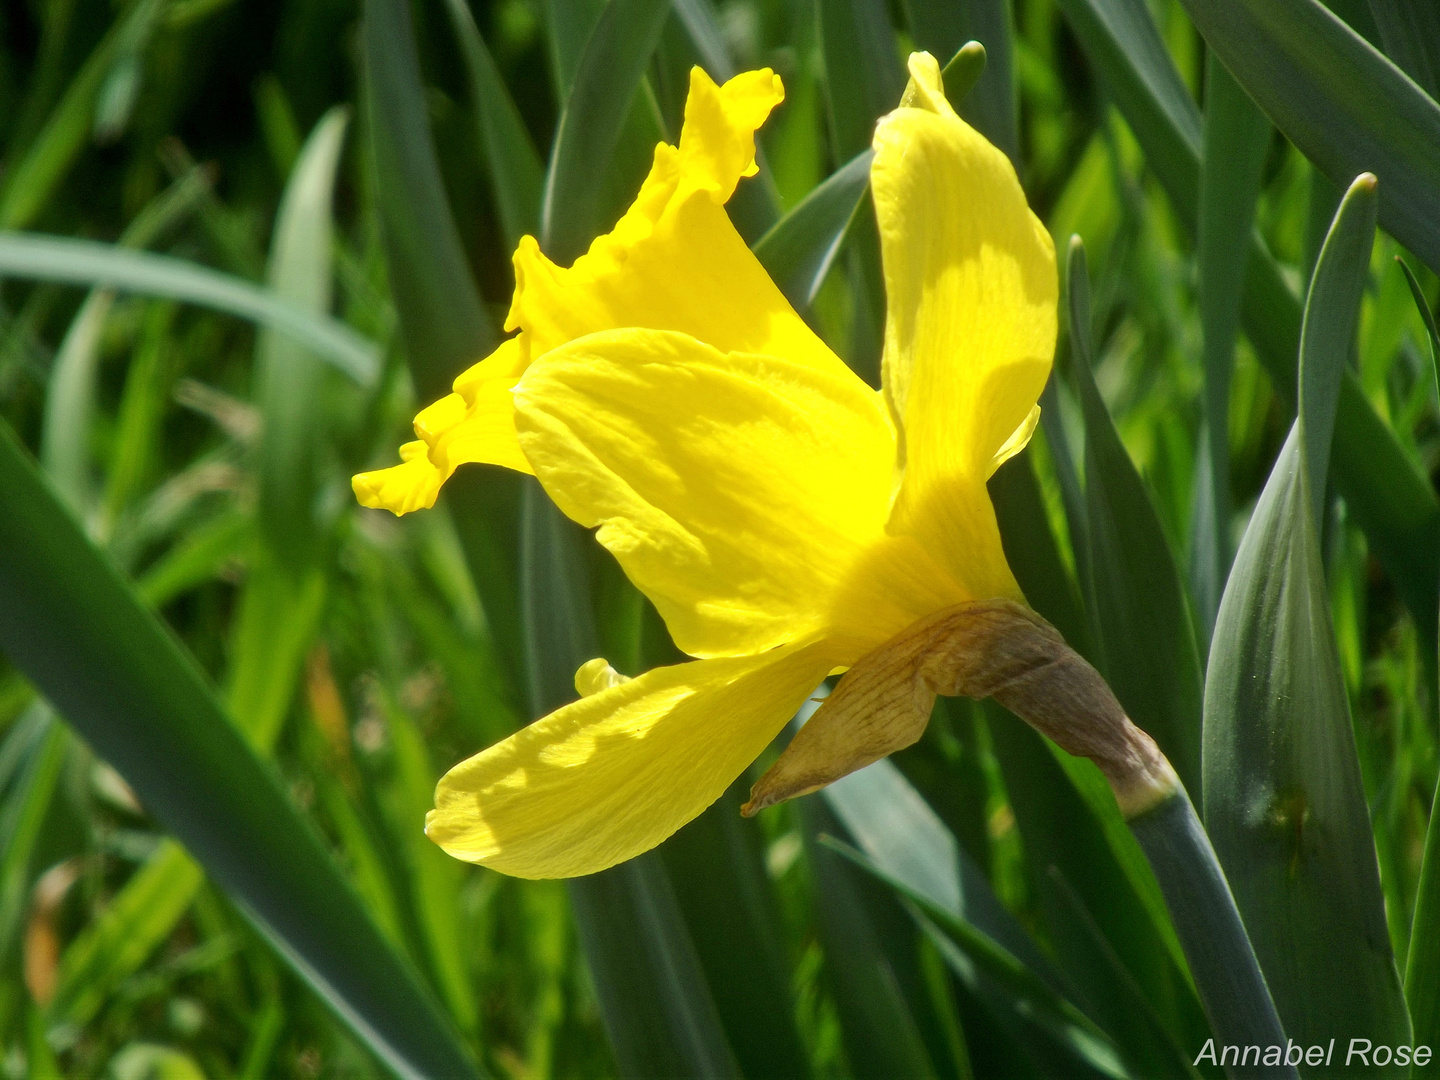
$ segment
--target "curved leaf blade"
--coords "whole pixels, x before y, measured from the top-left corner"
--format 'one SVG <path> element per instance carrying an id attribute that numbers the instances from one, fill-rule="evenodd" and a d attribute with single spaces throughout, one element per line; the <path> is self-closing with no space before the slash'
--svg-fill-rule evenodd
<path id="1" fill-rule="evenodd" d="M 1191 577 L 1199 617 L 1208 640 L 1232 556 L 1229 448 L 1229 397 L 1245 275 L 1264 162 L 1273 131 L 1267 120 L 1211 52 L 1207 57 L 1205 108 L 1197 232 L 1197 287 L 1203 336 L 1205 433 L 1197 458 L 1196 509 Z"/>
<path id="2" fill-rule="evenodd" d="M 545 169 L 491 54 L 476 25 L 467 0 L 446 0 L 446 7 L 464 60 L 472 97 L 472 104 L 485 156 L 485 162 L 507 246 L 513 251 L 522 235 L 538 233 Z"/>
<path id="3" fill-rule="evenodd" d="M 1280 130 L 1337 185 L 1346 185 L 1361 172 L 1370 171 L 1382 178 L 1379 219 L 1386 230 L 1435 268 L 1440 267 L 1440 223 L 1433 211 L 1436 191 L 1440 191 L 1440 107 L 1399 68 L 1317 0 L 1181 0 L 1194 23 L 1231 72 Z"/>
<path id="4" fill-rule="evenodd" d="M 583 51 L 558 126 L 545 187 L 541 219 L 541 244 L 549 257 L 565 265 L 582 253 L 600 227 L 600 200 L 606 168 L 620 140 L 622 129 L 670 10 L 669 0 L 609 0 Z"/>
<path id="5" fill-rule="evenodd" d="M 125 249 L 98 242 L 30 233 L 0 232 L 0 276 L 97 287 L 179 300 L 235 315 L 285 334 L 308 346 L 361 385 L 372 385 L 379 375 L 378 351 L 375 344 L 331 317 L 319 316 L 282 299 L 273 292 L 236 277 L 191 262 L 149 252 Z"/>
<path id="6" fill-rule="evenodd" d="M 1090 353 L 1089 289 L 1083 248 L 1077 236 L 1071 242 L 1067 278 L 1072 369 L 1085 423 L 1085 562 L 1081 572 L 1102 672 L 1129 716 L 1155 739 L 1190 791 L 1199 791 L 1202 679 L 1195 633 L 1177 566 L 1145 483 L 1134 466 L 1094 382 Z"/>
<path id="7" fill-rule="evenodd" d="M 376 171 L 380 216 L 390 283 L 418 396 L 428 402 L 448 392 L 453 377 L 493 349 L 497 336 L 476 288 L 448 204 L 432 139 L 407 0 L 365 0 L 363 36 L 369 130 Z"/>
<path id="8" fill-rule="evenodd" d="M 850 225 L 868 189 L 873 150 L 865 149 L 817 186 L 796 206 L 757 240 L 752 249 L 767 272 L 795 308 L 802 312 L 808 311 L 835 261 Z"/>
<path id="9" fill-rule="evenodd" d="M 1440 607 L 1434 583 L 1440 579 L 1440 500 L 1370 404 L 1354 376 L 1347 371 L 1341 387 L 1331 459 L 1337 483 L 1378 560 L 1387 571 L 1425 636 L 1433 633 Z M 1194 221 L 1197 212 L 1201 120 L 1142 0 L 1059 0 L 1060 7 L 1136 136 L 1183 224 Z M 1258 234 L 1252 234 L 1241 322 L 1280 397 L 1292 408 L 1302 305 Z"/>
<path id="10" fill-rule="evenodd" d="M 1315 509 L 1323 494 L 1328 439 L 1366 275 L 1376 212 L 1373 178 L 1360 178 L 1344 200 L 1321 255 L 1309 298 L 1300 368 L 1301 412 L 1252 516 L 1219 611 L 1205 687 L 1205 818 L 1288 1035 L 1304 1045 L 1327 1041 L 1337 1030 L 1392 1045 L 1410 1042 L 1410 1024 L 1391 949 L 1368 810 L 1330 614 Z"/>
<path id="11" fill-rule="evenodd" d="M 194 661 L 143 604 L 68 515 L 7 429 L 0 429 L 0 609 L 0 647 L 102 755 L 120 770 L 152 813 L 191 851 L 272 943 L 360 1037 L 401 1077 L 479 1076 L 448 1023 L 409 968 L 379 933 L 312 826 L 292 808 L 284 788 L 228 718 Z"/>

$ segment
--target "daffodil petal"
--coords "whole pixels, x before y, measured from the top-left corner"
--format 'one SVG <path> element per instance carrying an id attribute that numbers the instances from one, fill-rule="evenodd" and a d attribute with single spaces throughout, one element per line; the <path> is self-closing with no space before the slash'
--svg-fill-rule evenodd
<path id="1" fill-rule="evenodd" d="M 779 80 L 769 69 L 741 74 L 719 87 L 698 67 L 693 70 L 679 147 L 657 145 L 653 166 L 635 202 L 610 233 L 597 239 L 570 269 L 559 267 L 542 254 L 534 238 L 524 237 L 514 257 L 517 286 L 506 329 L 518 329 L 530 359 L 587 333 L 620 327 L 678 330 L 722 349 L 776 355 L 837 372 L 844 366 L 789 305 L 732 225 L 724 207 L 740 178 L 754 172 L 754 132 L 783 96 Z"/>
<path id="2" fill-rule="evenodd" d="M 883 372 L 886 394 L 901 429 L 903 476 L 891 528 L 917 535 L 982 595 L 1018 595 L 1002 558 L 988 500 L 982 508 L 973 501 L 974 479 L 984 480 L 1002 452 L 1023 447 L 1030 415 L 1050 370 L 1055 340 L 1058 291 L 1053 245 L 1046 230 L 1029 209 L 1010 160 L 958 117 L 945 99 L 938 64 L 925 52 L 910 57 L 911 82 L 901 107 L 879 120 L 871 182 L 881 235 L 888 307 Z M 988 582 L 974 564 L 977 559 L 999 574 Z"/>
<path id="3" fill-rule="evenodd" d="M 785 359 L 719 351 L 680 333 L 622 329 L 592 335 L 549 353 L 529 369 L 515 389 L 520 443 L 546 490 L 566 514 L 597 533 L 633 581 L 656 605 L 681 650 L 700 657 L 755 653 L 826 630 L 834 598 L 884 535 L 893 487 L 894 433 L 880 397 L 849 372 L 833 374 Z M 913 610 L 894 618 L 914 620 Z"/>
<path id="4" fill-rule="evenodd" d="M 370 508 L 387 509 L 398 515 L 433 506 L 445 477 L 428 459 L 426 443 L 418 440 L 401 445 L 399 453 L 403 463 L 390 468 L 358 474 L 352 478 L 352 488 L 360 504 Z"/>
<path id="5" fill-rule="evenodd" d="M 543 718 L 515 735 L 456 766 L 440 780 L 426 833 L 451 855 L 523 878 L 572 877 L 599 871 L 654 847 L 709 806 L 764 748 L 832 666 L 818 645 L 807 644 L 753 657 L 699 661 L 658 669 L 598 691 Z"/>
<path id="6" fill-rule="evenodd" d="M 718 87 L 700 68 L 693 69 L 679 146 L 657 145 L 652 169 L 633 204 L 610 233 L 598 238 L 570 269 L 557 266 L 542 254 L 534 237 L 524 236 L 514 256 L 516 288 L 506 328 L 520 332 L 455 380 L 452 396 L 425 409 L 417 419 L 417 434 L 427 443 L 432 469 L 407 459 L 406 465 L 357 476 L 352 483 L 363 504 L 403 512 L 433 505 L 440 486 L 462 462 L 486 462 L 530 473 L 530 465 L 515 441 L 510 390 L 532 359 L 587 333 L 630 326 L 684 331 L 725 349 L 776 354 L 839 374 L 845 367 L 795 313 L 732 226 L 724 208 L 740 179 L 756 172 L 754 133 L 784 96 L 780 81 L 769 69 L 740 74 Z"/>

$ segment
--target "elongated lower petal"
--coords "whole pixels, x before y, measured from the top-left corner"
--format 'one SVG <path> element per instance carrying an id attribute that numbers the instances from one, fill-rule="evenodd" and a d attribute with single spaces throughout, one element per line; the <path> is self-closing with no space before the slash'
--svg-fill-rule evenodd
<path id="1" fill-rule="evenodd" d="M 710 805 L 773 738 L 832 666 L 820 645 L 804 645 L 753 657 L 693 662 L 659 669 L 601 690 L 559 710 L 450 770 L 442 779 L 426 827 L 428 836 L 453 856 L 526 878 L 567 877 L 597 872 L 654 847 Z"/>
<path id="2" fill-rule="evenodd" d="M 887 296 L 887 319 L 883 371 L 885 390 L 900 429 L 904 475 L 891 528 L 916 534 L 930 550 L 947 554 L 950 565 L 977 597 L 1018 594 L 998 550 L 998 535 L 988 508 L 974 502 L 974 490 L 1003 458 L 1021 449 L 1034 425 L 1032 411 L 1049 372 L 1056 338 L 1058 286 L 1053 248 L 1048 232 L 1029 209 L 1010 160 L 961 119 L 945 99 L 938 64 L 927 53 L 910 56 L 911 82 L 900 107 L 880 120 L 875 133 L 872 187 L 881 236 Z"/>

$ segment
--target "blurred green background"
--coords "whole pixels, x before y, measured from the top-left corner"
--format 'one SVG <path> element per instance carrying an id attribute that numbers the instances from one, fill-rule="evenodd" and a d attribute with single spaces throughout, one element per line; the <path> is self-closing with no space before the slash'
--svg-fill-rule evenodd
<path id="1" fill-rule="evenodd" d="M 600 0 L 376 0 L 13 0 L 0 8 L 0 226 L 173 255 L 189 288 L 199 264 L 336 318 L 379 347 L 346 337 L 350 373 L 296 339 L 153 287 L 114 292 L 34 279 L 70 271 L 25 272 L 0 232 L 0 413 L 41 464 L 49 485 L 192 654 L 253 746 L 272 759 L 290 802 L 319 829 L 373 925 L 485 1073 L 512 1078 L 629 1076 L 651 1032 L 618 1033 L 603 1004 L 690 1034 L 690 1061 L 721 1031 L 713 1074 L 791 1077 L 1184 1075 L 1205 1030 L 1157 890 L 1093 771 L 1062 761 L 992 707 L 943 701 L 926 737 L 869 788 L 738 819 L 738 789 L 667 845 L 620 891 L 514 880 L 443 857 L 420 833 L 439 773 L 551 705 L 589 644 L 629 673 L 672 657 L 662 626 L 598 548 L 581 544 L 512 479 L 469 468 L 436 510 L 400 520 L 352 505 L 349 475 L 390 463 L 415 411 L 498 336 L 513 284 L 508 256 L 519 233 L 540 227 L 540 181 Z M 731 214 L 752 243 L 867 145 L 872 118 L 898 103 L 906 51 L 984 41 L 990 63 L 965 112 L 1013 157 L 1033 208 L 1064 247 L 1078 233 L 1090 254 L 1093 376 L 1146 491 L 1178 577 L 1171 631 L 1202 665 L 1225 568 L 1291 423 L 1294 396 L 1262 338 L 1299 310 L 1247 312 L 1223 395 L 1228 462 L 1218 526 L 1204 516 L 1207 338 L 1229 371 L 1228 332 L 1207 330 L 1197 292 L 1244 275 L 1224 259 L 1224 221 L 1245 221 L 1253 173 L 1255 223 L 1288 291 L 1300 296 L 1342 191 L 1245 101 L 1204 161 L 1238 179 L 1213 216 L 1210 271 L 1196 257 L 1200 104 L 1211 110 L 1206 46 L 1177 0 L 918 4 L 835 0 L 692 0 L 628 16 L 618 0 L 604 17 L 648 19 L 657 45 L 605 159 L 583 162 L 594 210 L 552 230 L 554 252 L 607 227 L 637 188 L 656 138 L 677 139 L 689 67 L 778 70 L 788 95 L 762 132 L 763 175 L 744 183 Z M 387 1068 L 218 886 L 170 840 L 123 780 L 0 660 L 0 1074 L 9 1077 L 373 1077 Z M 1395 953 L 1406 956 L 1436 771 L 1435 583 L 1423 605 L 1393 568 L 1413 554 L 1422 586 L 1434 549 L 1381 560 L 1335 483 L 1324 500 L 1324 565 Z M 1047 615 L 1073 640 L 1106 635 L 1094 598 L 1115 583 L 1075 536 L 1076 462 L 1094 463 L 1094 419 L 1068 377 L 1047 391 L 1045 429 L 996 483 L 1012 563 L 1059 569 Z M 1392 443 L 1432 507 L 1440 428 L 1429 340 L 1388 235 L 1375 240 L 1352 371 L 1391 440 L 1350 460 L 1384 503 Z M 1053 1004 L 1020 1008 L 1034 986 L 997 976 L 816 840 L 821 835 L 864 838 L 865 806 L 900 836 L 931 828 L 966 881 L 966 911 L 1046 983 L 1052 966 L 1085 1017 Z M 846 240 L 826 274 L 786 288 L 840 355 L 873 378 L 881 314 L 873 220 L 855 188 L 838 218 Z M 679 1005 L 628 977 L 605 948 L 659 955 Z M 538 614 L 546 588 L 586 609 L 568 637 Z M 1335 0 L 1358 34 L 1384 47 L 1369 5 Z M 406 13 L 412 18 L 419 80 L 407 66 Z M 1021 551 L 1027 539 L 1052 547 L 1052 565 Z M 1198 682 L 1189 697 L 1198 763 Z M 1435 277 L 1410 258 L 1433 300 Z"/>

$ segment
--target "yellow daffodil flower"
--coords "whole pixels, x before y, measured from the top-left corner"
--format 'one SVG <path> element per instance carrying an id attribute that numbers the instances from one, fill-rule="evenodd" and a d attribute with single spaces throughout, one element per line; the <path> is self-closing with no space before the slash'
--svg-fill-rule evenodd
<path id="1" fill-rule="evenodd" d="M 455 381 L 454 393 L 419 413 L 400 465 L 354 478 L 360 502 L 402 513 L 430 505 L 460 463 L 487 462 L 534 474 L 562 511 L 595 534 L 659 611 L 688 662 L 625 679 L 599 659 L 580 669 L 576 685 L 585 696 L 453 768 L 441 781 L 426 832 L 450 854 L 526 878 L 594 873 L 655 846 L 710 805 L 763 750 L 829 672 L 852 670 L 761 786 L 750 809 L 811 789 L 917 739 L 938 689 L 965 691 L 926 669 L 936 638 L 972 607 L 1025 621 L 1028 608 L 1006 562 L 985 481 L 1030 439 L 1056 341 L 1057 276 L 1051 238 L 1029 208 L 1010 161 L 952 110 L 933 57 L 914 53 L 901 106 L 877 122 L 871 182 L 882 247 L 888 307 L 880 392 L 859 380 L 794 312 L 731 225 L 724 207 L 740 179 L 755 173 L 754 132 L 783 97 L 779 78 L 767 70 L 742 74 L 719 87 L 695 69 L 678 147 L 658 145 L 649 175 L 629 212 L 568 269 L 551 263 L 528 236 L 513 256 L 517 283 L 506 329 L 519 332 Z"/>

